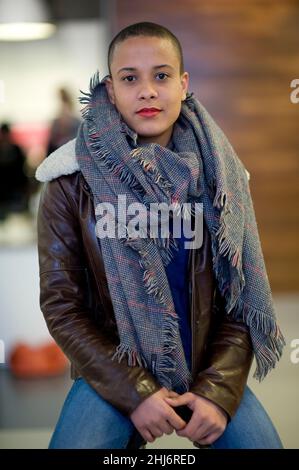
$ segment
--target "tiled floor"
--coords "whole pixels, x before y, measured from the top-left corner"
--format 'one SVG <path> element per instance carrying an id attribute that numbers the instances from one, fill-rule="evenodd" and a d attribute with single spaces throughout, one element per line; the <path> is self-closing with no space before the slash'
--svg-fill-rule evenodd
<path id="1" fill-rule="evenodd" d="M 0 448 L 46 448 L 48 443 L 60 409 L 71 382 L 68 375 L 48 380 L 27 381 L 13 379 L 7 371 L 1 370 L 0 377 Z M 253 370 L 250 375 L 249 385 L 268 411 L 277 429 L 286 448 L 299 448 L 299 407 L 297 398 L 299 387 L 299 364 L 292 364 L 290 357 L 292 340 L 299 337 L 299 327 L 298 314 L 299 296 L 275 296 L 275 302 L 280 324 L 285 335 L 287 343 L 284 355 L 276 369 L 260 384 L 252 378 Z M 186 448 L 195 449 L 189 439 L 179 438 L 174 433 L 170 436 L 164 436 L 151 444 L 147 444 L 147 449 L 167 449 Z"/>

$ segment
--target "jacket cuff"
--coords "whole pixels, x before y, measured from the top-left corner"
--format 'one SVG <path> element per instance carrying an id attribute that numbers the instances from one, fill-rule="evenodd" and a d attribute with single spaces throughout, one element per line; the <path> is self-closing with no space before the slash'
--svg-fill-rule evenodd
<path id="1" fill-rule="evenodd" d="M 74 366 L 77 378 L 79 376 L 83 377 L 86 381 L 102 398 L 106 400 L 120 412 L 129 418 L 135 409 L 147 398 L 161 389 L 161 386 L 147 370 L 139 366 L 131 367 L 125 366 L 123 361 L 122 366 L 129 370 L 128 371 L 126 381 L 122 387 L 120 381 L 118 382 L 117 378 L 118 374 L 115 370 L 115 381 L 119 383 L 112 386 L 117 389 L 117 393 L 111 392 L 112 382 L 108 382 L 98 379 L 96 374 L 92 374 L 85 370 L 80 371 L 80 367 Z M 122 379 L 121 375 L 118 379 Z"/>
<path id="2" fill-rule="evenodd" d="M 218 370 L 213 365 L 198 374 L 195 381 L 191 386 L 189 391 L 209 400 L 220 407 L 228 416 L 229 422 L 235 414 L 239 406 L 242 399 L 253 357 L 253 353 L 248 352 L 244 367 L 231 371 L 231 376 L 225 371 Z"/>
<path id="3" fill-rule="evenodd" d="M 196 386 L 190 387 L 190 392 L 209 400 L 222 409 L 226 414 L 229 422 L 232 418 L 236 411 L 238 407 L 239 403 L 238 397 L 236 397 L 232 394 L 228 394 L 226 389 L 224 389 L 216 385 L 215 382 L 207 377 L 205 377 L 198 381 L 197 380 Z"/>

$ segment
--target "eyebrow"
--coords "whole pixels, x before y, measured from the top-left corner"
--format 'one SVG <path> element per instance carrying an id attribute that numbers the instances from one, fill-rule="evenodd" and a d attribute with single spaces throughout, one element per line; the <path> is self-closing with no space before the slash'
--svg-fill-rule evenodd
<path id="1" fill-rule="evenodd" d="M 162 65 L 153 66 L 152 69 L 154 70 L 167 67 L 174 70 L 174 69 L 175 68 L 168 64 L 160 64 Z M 123 71 L 136 71 L 139 69 L 132 67 L 123 67 L 125 68 L 121 68 L 117 73 L 118 74 Z"/>

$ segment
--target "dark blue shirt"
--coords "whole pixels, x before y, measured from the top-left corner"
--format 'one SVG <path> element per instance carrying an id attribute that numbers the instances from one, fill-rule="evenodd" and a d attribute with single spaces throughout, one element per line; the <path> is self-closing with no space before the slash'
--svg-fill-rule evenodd
<path id="1" fill-rule="evenodd" d="M 190 251 L 184 247 L 184 242 L 187 240 L 182 231 L 181 232 L 181 238 L 176 238 L 179 247 L 178 251 L 174 251 L 174 256 L 170 263 L 165 268 L 170 288 L 173 298 L 175 310 L 179 318 L 180 333 L 187 363 L 190 371 L 191 371 L 191 360 L 192 342 L 191 327 L 189 317 L 190 308 L 189 295 L 188 266 L 188 259 Z"/>

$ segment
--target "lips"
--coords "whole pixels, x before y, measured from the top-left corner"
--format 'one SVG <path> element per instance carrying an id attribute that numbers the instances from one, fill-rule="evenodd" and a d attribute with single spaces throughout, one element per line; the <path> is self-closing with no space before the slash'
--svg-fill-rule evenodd
<path id="1" fill-rule="evenodd" d="M 142 108 L 141 110 L 137 111 L 137 114 L 146 117 L 151 117 L 156 115 L 160 113 L 161 111 L 160 109 L 152 107 L 153 108 Z"/>

